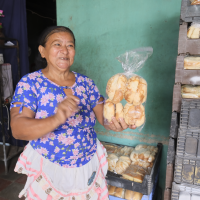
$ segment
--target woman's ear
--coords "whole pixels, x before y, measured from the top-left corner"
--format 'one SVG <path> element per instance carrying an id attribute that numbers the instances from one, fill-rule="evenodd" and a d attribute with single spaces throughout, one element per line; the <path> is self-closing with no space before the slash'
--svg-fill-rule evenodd
<path id="1" fill-rule="evenodd" d="M 43 46 L 41 45 L 39 45 L 38 49 L 40 53 L 42 58 L 45 58 L 44 50 L 45 50 Z"/>

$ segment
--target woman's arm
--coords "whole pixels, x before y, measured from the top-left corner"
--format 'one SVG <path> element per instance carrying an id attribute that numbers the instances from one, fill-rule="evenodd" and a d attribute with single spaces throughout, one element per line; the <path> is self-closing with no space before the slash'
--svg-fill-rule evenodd
<path id="1" fill-rule="evenodd" d="M 24 140 L 32 140 L 37 139 L 56 129 L 57 127 L 65 122 L 67 118 L 69 118 L 73 113 L 78 111 L 78 107 L 77 105 L 79 102 L 79 98 L 76 97 L 72 95 L 66 99 L 59 104 L 58 107 L 56 114 L 50 117 L 48 117 L 44 119 L 35 119 L 35 113 L 31 110 L 29 108 L 23 107 L 23 109 L 22 113 L 19 113 L 19 107 L 15 107 L 11 109 L 11 126 L 13 137 L 17 139 Z M 22 103 L 18 103 L 16 104 L 20 104 Z"/>

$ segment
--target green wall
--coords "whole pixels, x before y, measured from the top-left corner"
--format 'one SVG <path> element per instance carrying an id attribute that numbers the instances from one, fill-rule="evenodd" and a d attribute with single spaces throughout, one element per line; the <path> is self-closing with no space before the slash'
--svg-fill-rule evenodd
<path id="1" fill-rule="evenodd" d="M 179 23 L 181 0 L 151 0 L 147 1 L 125 0 L 57 0 L 57 24 L 66 26 L 72 29 L 76 38 L 76 57 L 72 69 L 73 70 L 88 76 L 94 80 L 103 95 L 104 95 L 107 81 L 114 74 L 123 72 L 121 65 L 115 58 L 126 51 L 143 46 L 152 46 L 154 50 L 153 54 L 146 62 L 143 68 L 137 73 L 147 80 L 148 86 L 148 96 L 146 104 L 146 123 L 140 134 L 138 130 L 127 130 L 120 133 L 115 133 L 111 131 L 106 131 L 101 125 L 97 124 L 96 129 L 99 140 L 128 145 L 135 145 L 139 143 L 154 144 L 160 142 L 164 144 L 161 164 L 160 181 L 160 185 L 164 190 L 165 181 L 166 159 L 172 104 L 172 98 L 176 57 L 177 56 Z"/>

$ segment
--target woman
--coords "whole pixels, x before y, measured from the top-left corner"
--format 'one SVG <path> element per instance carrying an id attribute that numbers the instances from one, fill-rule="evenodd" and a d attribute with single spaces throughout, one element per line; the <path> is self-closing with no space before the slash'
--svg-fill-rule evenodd
<path id="1" fill-rule="evenodd" d="M 108 199 L 108 192 L 105 177 L 107 170 L 106 151 L 98 140 L 94 128 L 96 117 L 99 123 L 103 125 L 103 98 L 100 94 L 98 89 L 92 80 L 85 76 L 69 70 L 74 61 L 75 51 L 75 38 L 73 33 L 70 29 L 60 26 L 56 26 L 47 28 L 42 34 L 39 45 L 40 58 L 44 65 L 44 69 L 29 74 L 24 76 L 17 85 L 11 105 L 11 125 L 13 136 L 17 139 L 30 141 L 21 155 L 14 170 L 19 173 L 23 173 L 28 176 L 26 184 L 18 197 L 27 196 L 27 199 L 57 200 L 66 199 L 74 200 L 81 199 Z M 119 132 L 129 127 L 122 118 L 119 124 L 114 117 L 112 122 L 104 128 Z"/>

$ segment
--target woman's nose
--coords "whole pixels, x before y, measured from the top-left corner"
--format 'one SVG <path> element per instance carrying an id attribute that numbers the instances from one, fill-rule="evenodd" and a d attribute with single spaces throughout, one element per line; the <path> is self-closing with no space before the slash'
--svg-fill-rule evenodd
<path id="1" fill-rule="evenodd" d="M 67 46 L 62 46 L 62 48 L 61 52 L 65 54 L 68 54 L 68 50 Z"/>

